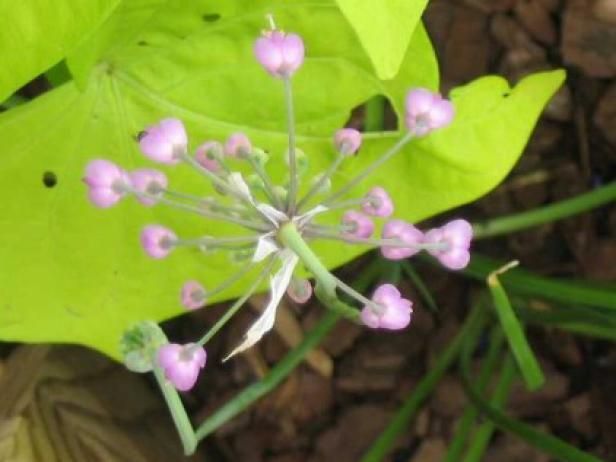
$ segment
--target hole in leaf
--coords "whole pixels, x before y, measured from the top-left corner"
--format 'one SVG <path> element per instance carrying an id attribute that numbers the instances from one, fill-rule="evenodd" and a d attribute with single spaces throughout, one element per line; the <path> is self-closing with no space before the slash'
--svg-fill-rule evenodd
<path id="1" fill-rule="evenodd" d="M 212 23 L 218 21 L 221 17 L 221 15 L 217 13 L 206 13 L 202 15 L 202 18 L 204 22 Z"/>
<path id="2" fill-rule="evenodd" d="M 55 173 L 51 171 L 44 171 L 42 179 L 43 183 L 46 188 L 51 188 L 55 187 L 58 181 Z"/>
<path id="3" fill-rule="evenodd" d="M 502 98 L 508 98 L 510 96 L 510 92 L 504 92 L 502 96 L 504 97 Z"/>
<path id="4" fill-rule="evenodd" d="M 141 40 L 137 42 L 137 45 L 140 46 L 148 46 L 149 44 L 148 42 L 144 40 Z"/>

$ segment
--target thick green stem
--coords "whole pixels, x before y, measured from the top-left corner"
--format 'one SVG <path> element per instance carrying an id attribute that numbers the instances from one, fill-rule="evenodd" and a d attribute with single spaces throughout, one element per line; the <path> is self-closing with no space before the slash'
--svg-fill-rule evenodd
<path id="1" fill-rule="evenodd" d="M 322 263 L 318 257 L 307 244 L 293 223 L 287 223 L 281 227 L 278 233 L 278 237 L 283 244 L 294 252 L 302 262 L 314 276 L 318 284 L 322 289 L 324 294 L 331 298 L 336 298 L 336 280 L 333 276 Z"/>
<path id="2" fill-rule="evenodd" d="M 616 200 L 616 182 L 615 182 L 586 193 L 550 205 L 525 212 L 494 219 L 473 225 L 474 233 L 475 238 L 485 238 L 505 234 L 561 219 L 589 210 L 599 206 Z"/>
<path id="3" fill-rule="evenodd" d="M 155 366 L 154 373 L 159 386 L 163 394 L 175 425 L 180 435 L 185 455 L 189 455 L 194 453 L 198 441 L 196 437 L 191 423 L 178 393 L 165 377 L 163 371 L 159 366 Z"/>

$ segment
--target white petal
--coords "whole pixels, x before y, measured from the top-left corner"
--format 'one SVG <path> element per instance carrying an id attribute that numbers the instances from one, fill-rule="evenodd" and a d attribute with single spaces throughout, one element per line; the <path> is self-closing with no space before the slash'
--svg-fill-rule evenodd
<path id="1" fill-rule="evenodd" d="M 235 355 L 249 348 L 259 341 L 265 333 L 271 330 L 274 324 L 276 316 L 276 310 L 290 283 L 294 269 L 298 262 L 298 258 L 292 251 L 285 249 L 280 254 L 282 265 L 279 271 L 271 278 L 270 285 L 270 301 L 259 318 L 248 330 L 242 343 L 223 359 L 223 362 Z"/>
<path id="2" fill-rule="evenodd" d="M 317 205 L 317 206 L 305 213 L 294 218 L 294 222 L 299 226 L 302 226 L 306 224 L 316 215 L 329 210 L 326 206 L 321 205 Z"/>
<path id="3" fill-rule="evenodd" d="M 233 172 L 229 174 L 227 179 L 228 183 L 232 190 L 246 199 L 251 203 L 254 204 L 255 202 L 249 187 L 243 178 L 241 172 Z"/>
<path id="4" fill-rule="evenodd" d="M 268 233 L 259 237 L 256 247 L 255 252 L 252 259 L 253 262 L 259 262 L 266 258 L 266 257 L 279 250 L 279 248 L 274 240 L 272 239 L 273 233 Z"/>
<path id="5" fill-rule="evenodd" d="M 288 216 L 274 207 L 268 204 L 260 203 L 256 207 L 263 216 L 269 220 L 278 228 L 281 223 L 288 221 Z"/>

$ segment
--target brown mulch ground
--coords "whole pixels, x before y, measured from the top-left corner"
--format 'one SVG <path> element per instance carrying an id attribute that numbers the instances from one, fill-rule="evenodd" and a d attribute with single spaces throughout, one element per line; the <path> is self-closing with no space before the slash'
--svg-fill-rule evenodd
<path id="1" fill-rule="evenodd" d="M 614 181 L 616 171 L 616 0 L 432 0 L 424 18 L 442 63 L 443 91 L 489 73 L 499 73 L 514 82 L 530 72 L 561 67 L 568 70 L 568 80 L 543 115 L 521 161 L 502 186 L 464 211 L 476 220 L 529 209 Z M 417 267 L 433 292 L 441 311 L 437 318 L 423 305 L 411 283 L 403 280 L 402 289 L 416 301 L 412 328 L 396 334 L 375 333 L 346 322 L 340 323 L 319 349 L 272 394 L 216 432 L 192 460 L 259 462 L 355 462 L 380 432 L 400 404 L 430 366 L 437 352 L 453 337 L 480 285 L 421 264 Z M 509 413 L 610 461 L 616 458 L 616 349 L 610 344 L 576 337 L 564 332 L 534 329 L 531 338 L 548 379 L 544 388 L 532 395 L 516 384 L 509 400 Z M 504 259 L 519 258 L 524 266 L 545 275 L 616 281 L 616 207 L 610 206 L 580 216 L 477 244 L 478 251 Z M 244 387 L 264 374 L 323 313 L 317 305 L 298 308 L 288 301 L 281 316 L 283 325 L 243 357 L 222 365 L 211 362 L 195 390 L 185 399 L 196 421 L 202 419 Z M 441 383 L 406 433 L 400 438 L 390 461 L 406 462 L 441 461 L 467 399 L 456 371 L 452 371 Z M 540 462 L 550 460 L 514 437 L 498 433 L 484 458 L 490 462 Z M 165 328 L 175 340 L 194 339 L 219 317 L 224 307 L 216 307 L 168 322 Z M 219 358 L 235 344 L 255 314 L 244 309 L 225 332 L 210 343 L 210 358 Z M 42 381 L 49 391 L 49 376 L 62 383 L 89 383 L 87 377 L 76 377 L 48 361 Z M 117 391 L 126 384 L 134 395 L 147 394 L 149 382 L 134 384 L 134 376 L 114 371 Z M 126 429 L 134 428 L 135 419 L 161 411 L 149 400 L 147 406 L 125 412 Z M 57 413 L 58 403 L 67 404 L 54 390 L 30 398 Z M 13 418 L 11 426 L 0 424 L 0 459 L 6 447 L 6 434 L 17 434 L 21 420 Z M 167 421 L 143 439 L 176 438 Z M 88 456 L 84 460 L 140 460 L 126 455 Z M 95 404 L 84 404 L 79 416 L 106 414 Z M 90 432 L 81 432 L 81 445 L 95 447 Z M 365 259 L 351 264 L 341 272 L 350 277 Z M 71 419 L 57 420 L 73 428 L 90 428 Z M 10 365 L 0 362 L 0 378 Z M 118 371 L 113 366 L 100 366 L 100 370 Z M 38 416 L 35 405 L 26 415 Z"/>

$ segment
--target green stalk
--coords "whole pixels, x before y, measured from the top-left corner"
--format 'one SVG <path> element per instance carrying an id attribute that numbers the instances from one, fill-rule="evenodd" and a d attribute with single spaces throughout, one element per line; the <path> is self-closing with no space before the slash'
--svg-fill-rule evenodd
<path id="1" fill-rule="evenodd" d="M 385 109 L 385 104 L 386 100 L 384 96 L 380 95 L 376 95 L 365 103 L 365 115 L 364 128 L 366 132 L 373 131 L 382 131 L 384 127 Z"/>
<path id="2" fill-rule="evenodd" d="M 475 239 L 486 238 L 509 233 L 561 219 L 583 212 L 587 211 L 599 206 L 616 200 L 616 181 L 607 185 L 586 193 L 581 194 L 573 198 L 565 200 L 529 211 L 493 219 L 482 223 L 478 223 L 473 225 Z"/>

